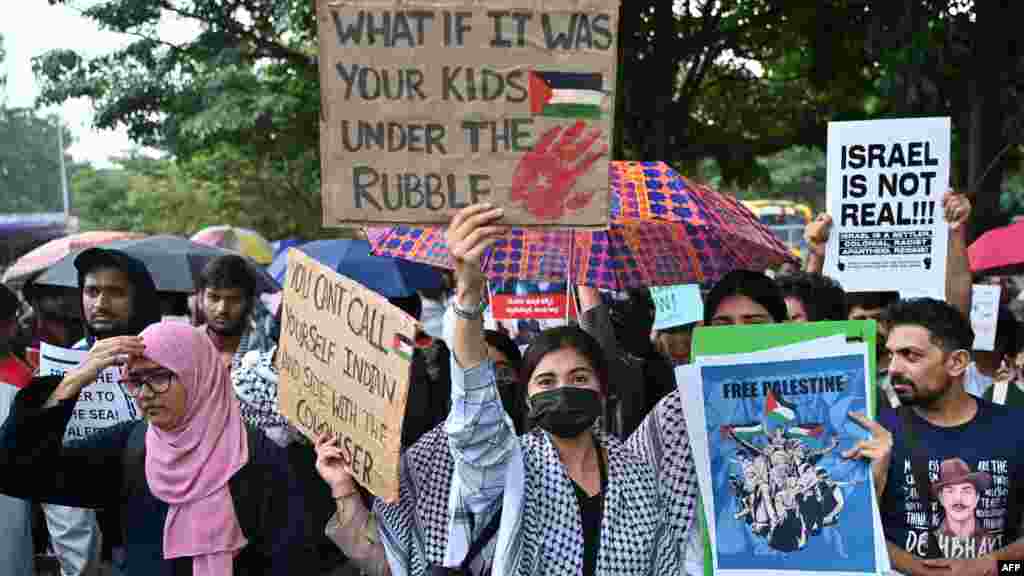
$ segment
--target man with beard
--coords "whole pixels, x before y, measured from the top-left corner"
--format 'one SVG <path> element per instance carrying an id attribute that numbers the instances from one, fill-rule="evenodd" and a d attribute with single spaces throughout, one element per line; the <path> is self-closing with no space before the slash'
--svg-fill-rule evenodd
<path id="1" fill-rule="evenodd" d="M 206 322 L 204 326 L 206 333 L 219 351 L 223 362 L 233 371 L 237 369 L 249 348 L 249 320 L 256 295 L 255 284 L 249 265 L 243 257 L 235 255 L 224 255 L 211 260 L 201 272 L 197 288 L 199 304 Z"/>
<path id="2" fill-rule="evenodd" d="M 1020 493 L 1024 462 L 1016 454 L 1024 442 L 1019 412 L 969 395 L 963 388 L 974 336 L 967 319 L 954 306 L 932 299 L 913 299 L 894 304 L 883 317 L 890 327 L 887 347 L 892 356 L 889 371 L 892 387 L 904 407 L 899 411 L 881 412 L 880 423 L 893 434 L 881 501 L 882 521 L 894 569 L 905 574 L 995 574 L 998 560 L 1024 560 L 1024 541 L 1019 539 L 1019 510 L 1010 509 L 1007 498 L 994 494 L 981 494 L 976 509 L 989 532 L 974 534 L 967 538 L 953 538 L 941 533 L 932 537 L 928 510 L 933 507 L 928 497 L 939 497 L 950 476 L 949 464 L 942 464 L 939 481 L 929 487 L 912 485 L 912 451 L 920 466 L 936 467 L 940 463 L 963 462 L 963 468 L 991 475 L 993 485 L 1002 488 L 1002 495 Z"/>
<path id="3" fill-rule="evenodd" d="M 74 345 L 75 349 L 91 351 L 82 364 L 92 362 L 96 343 L 103 340 L 139 334 L 145 327 L 160 320 L 159 300 L 153 280 L 143 263 L 119 251 L 92 247 L 84 251 L 75 258 L 74 264 L 78 272 L 82 313 L 86 336 Z M 96 511 L 53 505 L 43 505 L 52 545 L 60 563 L 62 576 L 90 574 L 98 558 L 101 525 L 106 537 L 102 540 L 105 558 L 113 560 L 114 574 L 118 574 L 121 534 L 116 515 L 100 512 L 98 525 Z M 139 418 L 132 398 L 124 391 L 114 398 L 118 418 L 103 422 L 105 426 L 113 426 L 124 420 Z"/>

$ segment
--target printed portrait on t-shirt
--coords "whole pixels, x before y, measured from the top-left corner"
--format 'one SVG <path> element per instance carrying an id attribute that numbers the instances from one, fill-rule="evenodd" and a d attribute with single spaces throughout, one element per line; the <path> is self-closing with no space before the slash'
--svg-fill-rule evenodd
<path id="1" fill-rule="evenodd" d="M 1007 461 L 1002 459 L 980 460 L 974 468 L 961 458 L 949 458 L 939 462 L 932 459 L 929 463 L 931 486 L 930 503 L 932 508 L 931 531 L 935 537 L 934 541 L 942 557 L 954 559 L 977 558 L 1005 546 L 1006 512 L 1009 478 Z M 929 545 L 927 541 L 926 516 L 918 498 L 918 492 L 913 485 L 913 474 L 909 459 L 904 462 L 904 487 L 907 527 L 905 550 L 923 557 Z"/>
<path id="2" fill-rule="evenodd" d="M 976 513 L 981 494 L 990 488 L 992 483 L 991 475 L 986 472 L 971 472 L 967 464 L 959 458 L 944 460 L 940 466 L 939 481 L 931 487 L 933 495 L 938 501 L 943 511 L 944 518 L 938 529 L 938 534 L 963 539 L 987 536 L 988 533 L 980 519 L 976 517 Z"/>

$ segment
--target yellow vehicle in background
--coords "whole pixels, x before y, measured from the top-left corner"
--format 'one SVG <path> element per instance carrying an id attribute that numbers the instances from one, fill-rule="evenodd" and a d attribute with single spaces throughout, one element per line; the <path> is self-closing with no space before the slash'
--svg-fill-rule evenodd
<path id="1" fill-rule="evenodd" d="M 798 258 L 803 258 L 806 252 L 807 246 L 803 237 L 804 229 L 813 217 L 812 209 L 806 204 L 785 200 L 752 200 L 743 202 L 758 218 L 761 222 L 771 229 L 780 240 L 789 247 Z"/>

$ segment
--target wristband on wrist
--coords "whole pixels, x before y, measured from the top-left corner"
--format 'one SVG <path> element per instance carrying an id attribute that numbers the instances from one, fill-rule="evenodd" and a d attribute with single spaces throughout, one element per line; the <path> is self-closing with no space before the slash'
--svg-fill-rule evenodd
<path id="1" fill-rule="evenodd" d="M 477 307 L 473 308 L 464 308 L 460 306 L 457 298 L 452 300 L 451 305 L 452 309 L 456 316 L 465 320 L 475 320 L 481 318 L 487 306 L 486 300 L 481 299 Z"/>

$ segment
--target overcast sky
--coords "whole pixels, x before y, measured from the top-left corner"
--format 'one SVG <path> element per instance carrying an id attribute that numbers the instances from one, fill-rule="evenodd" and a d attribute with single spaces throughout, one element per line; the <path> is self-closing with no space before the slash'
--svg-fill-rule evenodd
<path id="1" fill-rule="evenodd" d="M 53 49 L 71 49 L 85 56 L 103 54 L 129 44 L 133 37 L 99 29 L 95 22 L 80 15 L 80 10 L 97 0 L 73 0 L 67 5 L 50 6 L 46 0 L 17 0 L 17 9 L 5 10 L 0 22 L 0 29 L 6 54 L 2 68 L 7 77 L 6 104 L 12 107 L 32 106 L 40 90 L 31 69 L 31 59 Z M 77 139 L 69 150 L 76 161 L 86 160 L 99 165 L 107 165 L 107 157 L 119 155 L 133 147 L 124 130 L 98 130 L 92 127 L 92 109 L 89 100 L 80 100 L 66 102 L 59 111 Z M 196 27 L 190 23 L 168 18 L 159 27 L 161 37 L 171 41 L 185 40 L 195 34 Z"/>

